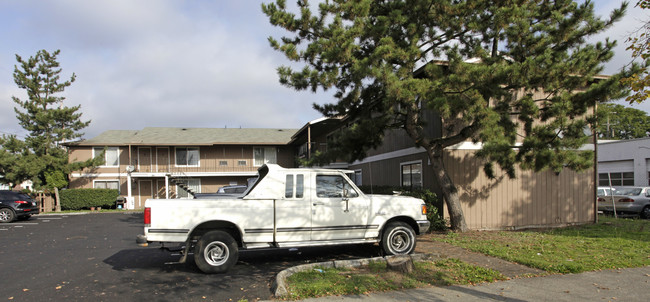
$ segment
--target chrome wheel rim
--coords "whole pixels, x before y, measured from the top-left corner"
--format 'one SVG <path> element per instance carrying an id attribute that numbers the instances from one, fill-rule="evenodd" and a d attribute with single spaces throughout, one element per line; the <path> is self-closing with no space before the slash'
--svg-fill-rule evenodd
<path id="1" fill-rule="evenodd" d="M 204 250 L 204 258 L 209 265 L 214 266 L 218 266 L 222 265 L 228 261 L 229 255 L 229 250 L 226 244 L 219 241 L 209 243 Z"/>
<path id="2" fill-rule="evenodd" d="M 10 216 L 6 209 L 5 211 L 4 209 L 2 210 L 0 210 L 0 221 L 8 221 L 10 217 Z"/>
<path id="3" fill-rule="evenodd" d="M 403 254 L 407 252 L 410 248 L 412 241 L 410 234 L 406 229 L 402 228 L 397 228 L 393 230 L 389 236 L 389 243 L 390 249 L 394 251 L 395 254 Z"/>

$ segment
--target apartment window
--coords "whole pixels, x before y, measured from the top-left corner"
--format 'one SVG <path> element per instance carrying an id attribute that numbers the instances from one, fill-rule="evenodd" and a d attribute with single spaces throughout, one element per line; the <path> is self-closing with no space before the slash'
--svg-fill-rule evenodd
<path id="1" fill-rule="evenodd" d="M 238 160 L 238 166 L 247 166 L 247 161 L 245 160 Z"/>
<path id="2" fill-rule="evenodd" d="M 175 155 L 176 161 L 176 166 L 192 166 L 199 167 L 199 148 L 193 147 L 195 148 L 185 147 L 177 147 L 175 149 L 176 157 Z"/>
<path id="3" fill-rule="evenodd" d="M 200 179 L 183 179 L 181 182 L 190 190 L 195 193 L 200 193 Z M 191 199 L 194 197 L 193 196 L 189 194 L 186 190 L 182 188 L 177 184 L 176 187 L 176 192 L 177 198 L 187 199 Z"/>
<path id="4" fill-rule="evenodd" d="M 93 188 L 98 189 L 115 189 L 119 191 L 120 187 L 119 185 L 119 181 L 116 180 L 104 181 L 97 180 L 93 182 Z"/>
<path id="5" fill-rule="evenodd" d="M 254 150 L 254 166 L 261 166 L 264 164 L 276 164 L 277 162 L 277 152 L 275 147 L 255 147 Z"/>
<path id="6" fill-rule="evenodd" d="M 405 163 L 401 164 L 401 186 L 407 188 L 413 189 L 414 188 L 422 188 L 422 166 L 421 162 L 412 162 L 410 163 Z"/>
<path id="7" fill-rule="evenodd" d="M 219 166 L 228 166 L 228 162 L 224 160 L 220 160 L 222 161 L 219 161 Z"/>
<path id="8" fill-rule="evenodd" d="M 104 162 L 103 167 L 118 167 L 119 165 L 119 148 L 117 147 L 108 147 L 107 149 L 106 147 L 106 151 L 104 154 Z M 94 147 L 93 150 L 93 157 L 99 156 L 104 150 L 104 147 Z"/>
<path id="9" fill-rule="evenodd" d="M 611 180 L 611 186 L 634 186 L 634 172 L 612 172 L 608 173 L 599 173 L 598 177 L 599 179 L 599 186 L 609 186 Z"/>

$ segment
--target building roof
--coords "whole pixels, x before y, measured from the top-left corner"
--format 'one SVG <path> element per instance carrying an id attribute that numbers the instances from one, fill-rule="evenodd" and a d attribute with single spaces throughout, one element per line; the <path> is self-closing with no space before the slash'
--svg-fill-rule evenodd
<path id="1" fill-rule="evenodd" d="M 169 128 L 147 127 L 141 130 L 108 130 L 93 138 L 76 142 L 69 143 L 66 145 L 83 146 L 115 146 L 138 145 L 163 145 L 167 146 L 174 145 L 180 146 L 195 145 L 199 146 L 216 145 L 284 145 L 290 142 L 297 129 L 242 128 Z"/>

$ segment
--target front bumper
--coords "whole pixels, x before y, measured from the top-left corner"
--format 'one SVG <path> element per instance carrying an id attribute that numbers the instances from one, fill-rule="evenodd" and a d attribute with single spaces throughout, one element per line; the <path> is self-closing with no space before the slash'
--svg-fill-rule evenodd
<path id="1" fill-rule="evenodd" d="M 417 222 L 419 229 L 419 230 L 418 234 L 422 234 L 426 233 L 429 229 L 431 224 L 428 220 L 422 220 Z"/>

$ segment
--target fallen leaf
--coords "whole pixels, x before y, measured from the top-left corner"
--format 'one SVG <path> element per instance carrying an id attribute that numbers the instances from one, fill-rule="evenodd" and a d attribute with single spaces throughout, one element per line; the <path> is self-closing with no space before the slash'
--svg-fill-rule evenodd
<path id="1" fill-rule="evenodd" d="M 29 291 L 29 289 L 23 289 L 23 292 L 25 292 Z"/>

